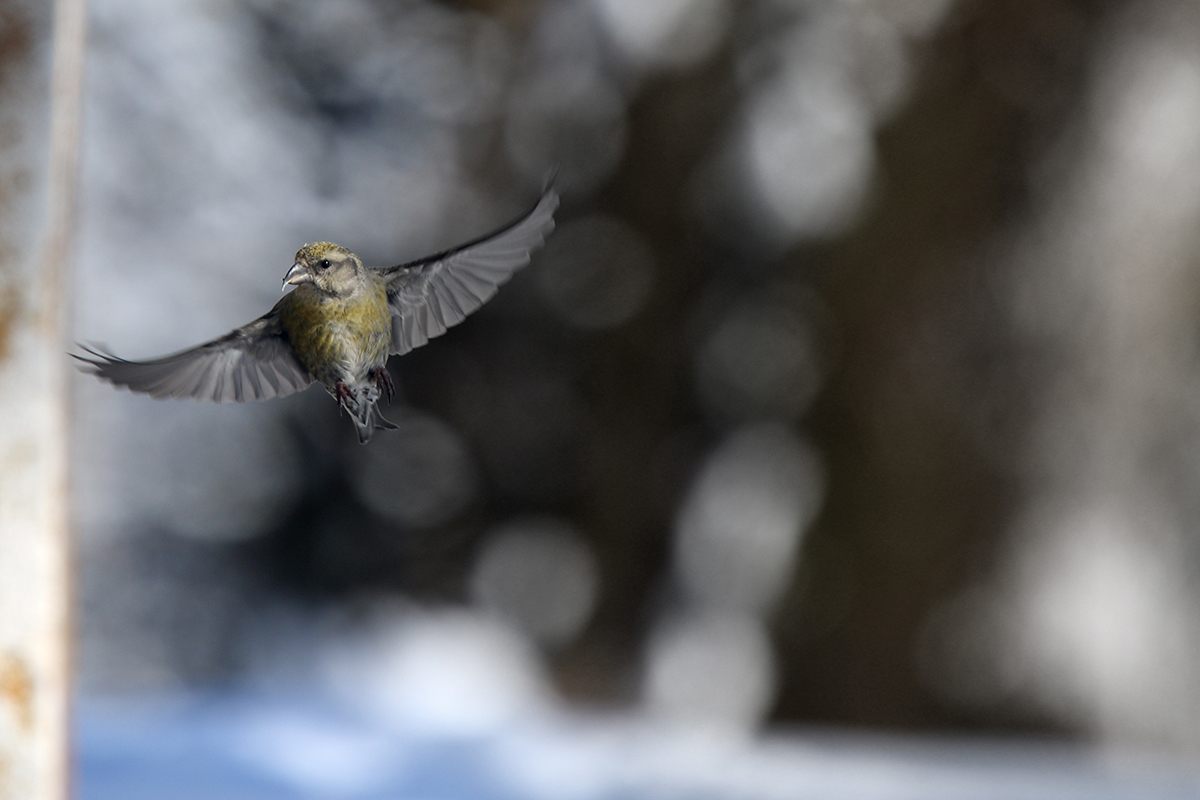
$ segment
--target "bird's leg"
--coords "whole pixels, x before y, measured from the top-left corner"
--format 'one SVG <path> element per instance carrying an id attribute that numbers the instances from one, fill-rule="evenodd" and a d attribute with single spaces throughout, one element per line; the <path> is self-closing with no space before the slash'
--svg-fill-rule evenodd
<path id="1" fill-rule="evenodd" d="M 386 394 L 389 404 L 394 396 L 394 386 L 389 373 L 385 366 L 381 366 L 375 369 L 373 377 L 376 385 L 382 394 Z"/>
<path id="2" fill-rule="evenodd" d="M 335 385 L 335 397 L 340 407 L 345 409 L 349 413 L 354 414 L 350 404 L 353 400 L 355 407 L 357 404 L 350 389 L 344 381 L 338 380 Z"/>

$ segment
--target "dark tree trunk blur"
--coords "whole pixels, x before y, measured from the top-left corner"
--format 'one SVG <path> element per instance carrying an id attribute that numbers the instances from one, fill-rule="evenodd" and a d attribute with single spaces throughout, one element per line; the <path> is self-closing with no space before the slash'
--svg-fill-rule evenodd
<path id="1" fill-rule="evenodd" d="M 919 75 L 911 101 L 878 136 L 880 195 L 874 208 L 847 239 L 819 249 L 806 263 L 841 332 L 835 369 L 806 426 L 825 456 L 829 483 L 825 508 L 805 546 L 800 579 L 775 619 L 783 665 L 777 717 L 896 726 L 929 726 L 971 722 L 932 700 L 917 679 L 916 652 L 923 624 L 935 607 L 966 587 L 985 568 L 1009 522 L 1019 487 L 1008 457 L 1028 404 L 1030 354 L 1013 351 L 987 245 L 1025 210 L 1029 173 L 1078 100 L 1089 42 L 1108 4 L 1030 0 L 961 3 L 935 38 L 923 48 Z"/>

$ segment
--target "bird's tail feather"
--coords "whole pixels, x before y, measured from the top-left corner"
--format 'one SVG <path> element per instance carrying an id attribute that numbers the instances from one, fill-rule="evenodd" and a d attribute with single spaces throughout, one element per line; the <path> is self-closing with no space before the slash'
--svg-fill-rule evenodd
<path id="1" fill-rule="evenodd" d="M 373 411 L 376 427 L 382 430 L 397 430 L 398 426 L 394 424 L 390 421 L 383 417 L 382 413 L 378 409 L 377 407 L 373 407 L 372 411 Z"/>
<path id="2" fill-rule="evenodd" d="M 396 430 L 398 426 L 386 419 L 378 409 L 375 403 L 365 404 L 365 412 L 361 417 L 352 413 L 351 418 L 356 428 L 360 444 L 365 444 L 370 440 L 376 429 L 385 430 Z"/>

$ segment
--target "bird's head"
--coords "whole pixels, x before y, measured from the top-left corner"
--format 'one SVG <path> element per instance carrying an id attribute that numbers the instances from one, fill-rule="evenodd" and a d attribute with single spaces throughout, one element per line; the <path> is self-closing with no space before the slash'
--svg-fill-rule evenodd
<path id="1" fill-rule="evenodd" d="M 317 242 L 304 245 L 295 255 L 295 262 L 283 279 L 284 286 L 309 283 L 324 293 L 336 296 L 344 296 L 352 293 L 361 285 L 365 272 L 361 261 L 354 253 L 339 245 L 328 242 Z"/>

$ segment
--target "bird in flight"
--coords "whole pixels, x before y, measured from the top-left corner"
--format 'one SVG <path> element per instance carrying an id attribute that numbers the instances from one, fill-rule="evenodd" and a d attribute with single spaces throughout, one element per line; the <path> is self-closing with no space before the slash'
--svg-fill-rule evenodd
<path id="1" fill-rule="evenodd" d="M 72 355 L 83 363 L 82 368 L 111 383 L 158 398 L 193 398 L 220 402 L 260 400 L 288 396 L 318 381 L 351 417 L 361 443 L 367 443 L 376 429 L 396 429 L 376 408 L 381 397 L 391 398 L 395 389 L 385 364 L 390 354 L 405 354 L 457 324 L 491 298 L 515 271 L 525 266 L 553 229 L 559 194 L 549 187 L 529 212 L 497 231 L 448 250 L 393 267 L 369 268 L 350 249 L 328 242 L 309 243 L 300 249 L 283 280 L 284 289 L 294 286 L 267 314 L 214 340 L 171 355 L 143 361 L 125 360 L 98 348 L 81 346 L 87 355 Z"/>

